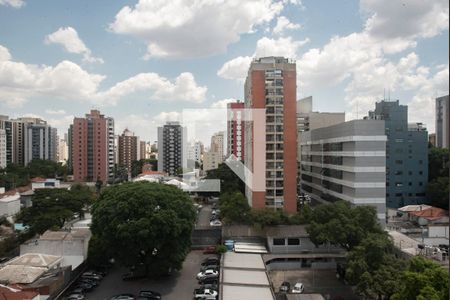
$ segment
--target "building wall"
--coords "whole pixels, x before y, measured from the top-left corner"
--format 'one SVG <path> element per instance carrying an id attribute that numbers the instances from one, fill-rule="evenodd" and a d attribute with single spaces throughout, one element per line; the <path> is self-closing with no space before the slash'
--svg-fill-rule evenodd
<path id="1" fill-rule="evenodd" d="M 227 154 L 228 156 L 232 154 L 235 155 L 238 160 L 242 161 L 244 160 L 245 150 L 244 143 L 245 145 L 244 116 L 244 102 L 236 102 L 234 103 L 229 103 L 227 106 L 228 110 L 227 115 L 228 116 L 227 123 Z"/>
<path id="2" fill-rule="evenodd" d="M 435 119 L 436 125 L 435 123 L 436 137 L 436 146 L 440 148 L 449 148 L 449 133 L 450 127 L 449 118 L 449 94 L 438 98 L 436 98 L 435 115 Z"/>
<path id="3" fill-rule="evenodd" d="M 221 131 L 214 134 L 211 138 L 211 152 L 216 152 L 217 154 L 217 159 L 220 159 L 222 163 L 224 156 L 224 132 Z"/>
<path id="4" fill-rule="evenodd" d="M 4 197 L 5 198 L 0 199 L 0 216 L 5 216 L 10 217 L 15 215 L 20 212 L 20 196 L 21 195 L 17 194 L 16 195 Z"/>
<path id="5" fill-rule="evenodd" d="M 385 132 L 388 139 L 386 145 L 386 203 L 388 207 L 397 208 L 405 205 L 426 203 L 426 187 L 428 180 L 428 133 L 425 128 L 419 125 L 409 126 L 407 106 L 400 105 L 398 101 L 381 101 L 377 103 L 375 111 L 369 113 L 369 118 L 375 119 L 385 120 Z"/>
<path id="6" fill-rule="evenodd" d="M 24 165 L 35 159 L 48 160 L 56 161 L 57 153 L 57 132 L 56 128 L 51 128 L 45 121 L 41 120 L 37 120 L 32 123 L 26 123 L 24 127 Z"/>
<path id="7" fill-rule="evenodd" d="M 99 179 L 105 183 L 113 176 L 114 160 L 114 124 L 112 118 L 106 118 L 98 111 L 92 110 L 90 114 L 87 114 L 85 118 L 75 118 L 72 130 L 72 147 L 71 151 L 74 177 L 75 181 L 95 181 Z"/>
<path id="8" fill-rule="evenodd" d="M 6 132 L 4 129 L 0 129 L 0 169 L 5 168 L 6 168 L 7 164 L 6 145 Z"/>
<path id="9" fill-rule="evenodd" d="M 384 133 L 384 122 L 380 120 L 355 120 L 352 121 L 304 132 L 300 134 L 301 160 L 301 166 L 300 170 L 301 176 L 300 182 L 301 192 L 308 194 L 315 200 L 321 202 L 330 202 L 340 199 L 348 201 L 356 205 L 370 205 L 376 208 L 379 220 L 384 225 L 386 209 L 386 197 L 385 174 L 386 168 L 385 149 L 386 137 Z"/>
<path id="10" fill-rule="evenodd" d="M 219 153 L 215 152 L 205 152 L 203 156 L 203 169 L 205 172 L 213 169 L 217 169 L 219 165 L 221 162 L 221 158 Z"/>
<path id="11" fill-rule="evenodd" d="M 158 127 L 158 171 L 167 173 L 171 176 L 176 175 L 179 169 L 185 167 L 185 163 L 183 159 L 187 160 L 185 156 L 186 154 L 185 144 L 186 140 L 186 133 L 185 129 L 177 122 L 169 122 L 162 127 Z"/>
<path id="12" fill-rule="evenodd" d="M 126 129 L 118 138 L 118 164 L 123 167 L 127 168 L 128 172 L 131 172 L 132 162 L 138 160 L 138 154 L 139 141 L 138 137 Z"/>
<path id="13" fill-rule="evenodd" d="M 296 95 L 296 64 L 282 57 L 268 57 L 255 60 L 251 64 L 245 86 L 245 107 L 253 109 L 266 109 L 266 128 L 254 128 L 249 122 L 245 122 L 245 147 L 246 151 L 245 164 L 253 172 L 255 163 L 265 165 L 265 173 L 266 187 L 265 192 L 257 191 L 251 191 L 247 186 L 246 195 L 252 207 L 257 208 L 269 207 L 282 209 L 289 213 L 297 212 L 297 148 Z M 255 144 L 258 139 L 256 135 L 265 135 L 266 158 L 258 161 L 254 160 L 255 147 L 262 147 Z"/>

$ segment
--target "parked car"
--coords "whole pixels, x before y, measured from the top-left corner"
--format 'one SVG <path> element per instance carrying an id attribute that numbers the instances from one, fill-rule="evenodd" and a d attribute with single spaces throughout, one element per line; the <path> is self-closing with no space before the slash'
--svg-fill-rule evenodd
<path id="1" fill-rule="evenodd" d="M 208 269 L 217 270 L 219 270 L 220 266 L 216 264 L 212 264 L 208 265 L 205 265 L 200 268 L 200 272 L 202 272 Z"/>
<path id="2" fill-rule="evenodd" d="M 204 278 L 199 280 L 199 282 L 201 285 L 208 284 L 214 284 L 218 285 L 218 278 L 213 278 L 214 277 L 210 278 Z"/>
<path id="3" fill-rule="evenodd" d="M 100 274 L 93 271 L 86 271 L 88 272 L 84 272 L 81 276 L 95 276 L 99 278 L 99 279 L 103 279 L 103 275 Z"/>
<path id="4" fill-rule="evenodd" d="M 70 294 L 63 299 L 67 300 L 84 300 L 85 298 L 86 297 L 82 294 L 72 293 Z"/>
<path id="5" fill-rule="evenodd" d="M 161 296 L 161 294 L 157 292 L 149 290 L 141 290 L 138 295 L 138 300 L 158 300 L 162 299 Z"/>
<path id="6" fill-rule="evenodd" d="M 85 294 L 85 290 L 83 288 L 79 287 L 77 287 L 73 288 L 70 292 L 72 294 L 80 294 L 84 295 Z"/>
<path id="7" fill-rule="evenodd" d="M 124 293 L 126 294 L 120 294 L 112 297 L 110 300 L 134 300 L 136 299 L 134 295 L 132 294 Z"/>
<path id="8" fill-rule="evenodd" d="M 80 288 L 84 290 L 83 291 L 84 293 L 92 291 L 94 287 L 91 284 L 83 282 L 80 282 L 76 284 L 74 288 L 76 289 Z"/>
<path id="9" fill-rule="evenodd" d="M 98 275 L 88 274 L 84 275 L 86 274 L 83 274 L 79 277 L 86 279 L 91 279 L 99 281 L 103 280 L 102 279 L 102 277 Z"/>
<path id="10" fill-rule="evenodd" d="M 285 293 L 289 292 L 290 288 L 290 283 L 285 281 L 286 282 L 282 282 L 282 283 L 279 290 L 281 292 L 285 292 Z"/>
<path id="11" fill-rule="evenodd" d="M 218 253 L 216 251 L 216 246 L 209 246 L 205 248 L 204 247 L 203 254 L 214 254 Z"/>
<path id="12" fill-rule="evenodd" d="M 98 281 L 84 278 L 80 278 L 78 281 L 78 283 L 86 283 L 92 285 L 93 288 L 94 286 L 94 288 L 98 286 L 99 282 Z"/>
<path id="13" fill-rule="evenodd" d="M 216 278 L 220 275 L 219 274 L 217 270 L 208 269 L 202 272 L 199 272 L 197 275 L 197 279 L 200 280 L 206 278 Z"/>
<path id="14" fill-rule="evenodd" d="M 206 265 L 210 265 L 214 264 L 219 265 L 220 263 L 220 259 L 217 257 L 207 257 L 209 258 L 205 258 L 201 264 L 202 266 Z"/>
<path id="15" fill-rule="evenodd" d="M 216 291 L 220 290 L 219 289 L 219 287 L 217 282 L 213 282 L 215 283 L 206 283 L 202 284 L 200 288 L 204 289 L 208 289 Z"/>
<path id="16" fill-rule="evenodd" d="M 302 283 L 297 282 L 294 286 L 292 290 L 292 293 L 303 293 L 304 289 L 304 287 Z"/>
<path id="17" fill-rule="evenodd" d="M 219 220 L 214 220 L 210 222 L 210 226 L 222 226 L 222 222 Z"/>
<path id="18" fill-rule="evenodd" d="M 199 288 L 201 289 L 195 289 L 194 291 L 194 295 L 195 299 L 211 299 L 215 300 L 217 298 L 218 292 L 213 290 L 207 289 L 203 289 Z"/>
<path id="19" fill-rule="evenodd" d="M 143 272 L 135 272 L 131 271 L 133 272 L 129 272 L 122 275 L 122 280 L 127 281 L 131 280 L 135 280 L 143 278 L 147 277 L 146 276 Z"/>
<path id="20" fill-rule="evenodd" d="M 220 209 L 213 209 L 212 211 L 212 215 L 220 215 L 220 211 L 221 213 Z"/>

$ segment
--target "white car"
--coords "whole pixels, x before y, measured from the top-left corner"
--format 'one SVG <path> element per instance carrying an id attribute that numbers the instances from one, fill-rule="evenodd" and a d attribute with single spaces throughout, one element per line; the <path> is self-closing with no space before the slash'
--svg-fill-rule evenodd
<path id="1" fill-rule="evenodd" d="M 210 226 L 222 226 L 222 222 L 219 220 L 214 220 L 210 222 Z"/>
<path id="2" fill-rule="evenodd" d="M 218 276 L 218 271 L 216 270 L 208 269 L 204 271 L 197 274 L 197 279 L 200 280 L 207 278 L 217 278 Z"/>
<path id="3" fill-rule="evenodd" d="M 195 299 L 211 299 L 215 300 L 217 298 L 218 292 L 214 290 L 208 289 L 197 289 L 194 291 L 194 295 Z"/>
<path id="4" fill-rule="evenodd" d="M 295 294 L 303 293 L 304 289 L 304 287 L 302 283 L 296 283 L 293 288 L 292 291 L 292 293 L 297 293 Z"/>

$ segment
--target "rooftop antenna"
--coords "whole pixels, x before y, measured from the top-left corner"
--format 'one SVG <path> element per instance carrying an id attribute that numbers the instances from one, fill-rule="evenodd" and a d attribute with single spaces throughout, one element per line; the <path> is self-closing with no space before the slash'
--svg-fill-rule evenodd
<path id="1" fill-rule="evenodd" d="M 383 100 L 385 101 L 386 99 L 386 89 L 384 88 Z"/>

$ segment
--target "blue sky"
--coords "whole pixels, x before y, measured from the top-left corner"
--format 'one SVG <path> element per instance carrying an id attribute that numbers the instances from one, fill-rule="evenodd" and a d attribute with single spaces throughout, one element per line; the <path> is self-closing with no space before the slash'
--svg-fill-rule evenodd
<path id="1" fill-rule="evenodd" d="M 297 61 L 298 79 L 298 98 L 313 95 L 315 111 L 345 111 L 348 119 L 361 117 L 374 107 L 374 102 L 382 98 L 384 90 L 390 90 L 391 99 L 400 99 L 401 104 L 408 104 L 410 121 L 426 122 L 430 132 L 434 131 L 434 97 L 448 93 L 449 9 L 447 0 L 424 1 L 420 0 L 398 1 L 387 0 L 335 1 L 264 0 L 230 1 L 166 0 L 114 1 L 0 0 L 0 113 L 15 117 L 27 115 L 40 116 L 64 133 L 74 116 L 82 116 L 93 107 L 116 119 L 116 134 L 127 127 L 146 140 L 156 140 L 156 127 L 165 121 L 178 118 L 184 108 L 222 108 L 229 99 L 243 99 L 243 79 L 253 56 L 285 55 Z M 212 131 L 222 129 L 218 123 L 211 122 L 206 125 Z"/>

